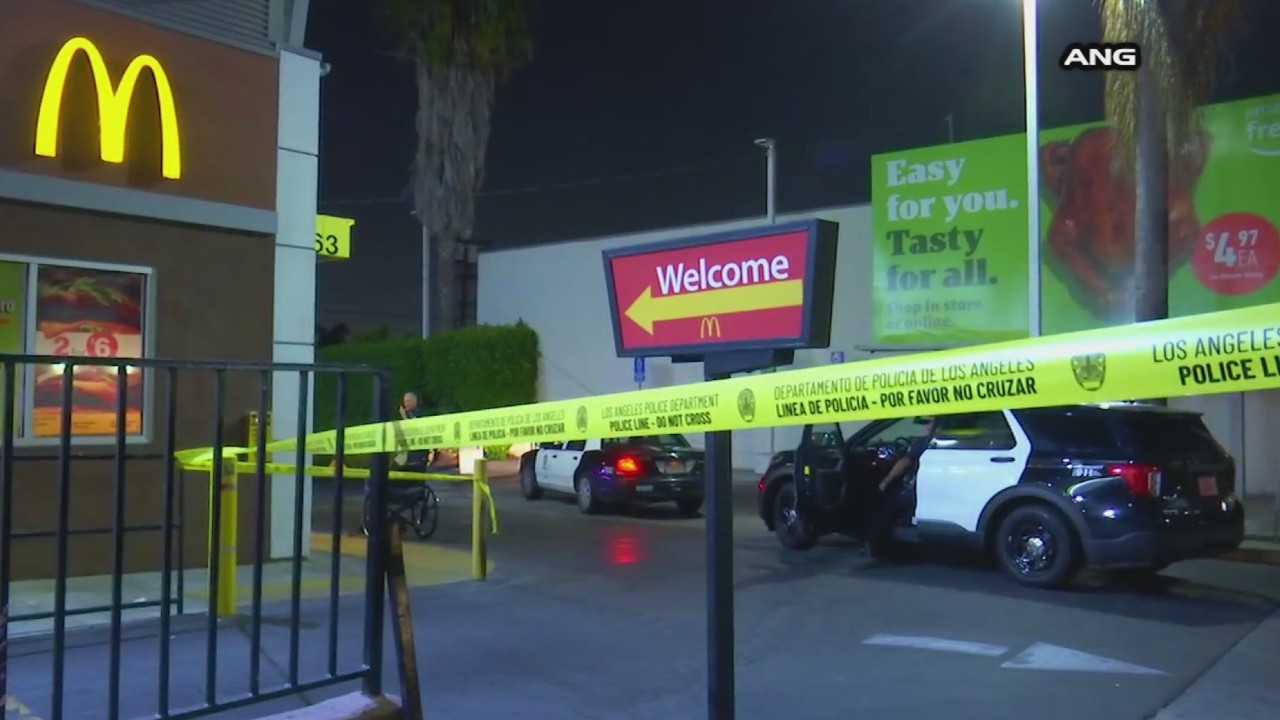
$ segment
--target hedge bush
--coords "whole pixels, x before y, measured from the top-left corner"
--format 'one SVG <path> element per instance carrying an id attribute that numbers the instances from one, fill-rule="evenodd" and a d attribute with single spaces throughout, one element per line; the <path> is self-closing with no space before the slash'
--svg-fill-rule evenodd
<path id="1" fill-rule="evenodd" d="M 497 445 L 495 446 L 487 446 L 483 448 L 484 456 L 487 460 L 497 460 L 509 458 L 512 445 Z"/>
<path id="2" fill-rule="evenodd" d="M 535 402 L 540 353 L 536 331 L 521 322 L 510 326 L 474 326 L 432 336 L 425 342 L 422 355 L 424 374 L 420 387 L 442 412 L 457 412 L 502 407 Z"/>
<path id="3" fill-rule="evenodd" d="M 366 364 L 388 370 L 390 386 L 386 389 L 389 414 L 393 417 L 401 395 L 409 390 L 418 391 L 424 415 L 494 408 L 535 402 L 540 351 L 536 332 L 522 321 L 514 325 L 480 325 L 439 333 L 426 339 L 408 338 L 346 343 L 318 349 L 317 354 L 319 362 Z M 345 421 L 349 426 L 373 421 L 373 385 L 371 375 L 347 375 Z M 336 427 L 337 375 L 325 372 L 316 379 L 314 423 L 319 431 Z"/>

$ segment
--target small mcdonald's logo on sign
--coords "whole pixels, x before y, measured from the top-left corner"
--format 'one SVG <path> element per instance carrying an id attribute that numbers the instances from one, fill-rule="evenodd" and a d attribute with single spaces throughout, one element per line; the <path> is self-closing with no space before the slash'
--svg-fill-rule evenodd
<path id="1" fill-rule="evenodd" d="M 722 337 L 722 331 L 719 319 L 715 316 L 706 316 L 701 319 L 699 333 L 699 338 L 704 339 L 711 337 L 718 338 Z"/>

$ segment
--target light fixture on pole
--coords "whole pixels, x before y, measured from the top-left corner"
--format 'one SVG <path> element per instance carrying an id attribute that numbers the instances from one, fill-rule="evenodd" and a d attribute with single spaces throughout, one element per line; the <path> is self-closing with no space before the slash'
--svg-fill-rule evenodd
<path id="1" fill-rule="evenodd" d="M 430 333 L 430 317 L 431 257 L 429 235 L 425 220 L 418 216 L 417 211 L 411 211 L 410 215 L 418 219 L 421 229 L 421 282 L 422 286 L 421 307 L 421 338 L 426 339 Z"/>
<path id="2" fill-rule="evenodd" d="M 1028 319 L 1028 336 L 1035 337 L 1041 335 L 1041 291 L 1039 157 L 1038 75 L 1037 0 L 1022 0 L 1026 136 L 1027 192 L 1026 201 L 1028 241 L 1028 268 L 1027 301 L 1029 310 Z"/>
<path id="3" fill-rule="evenodd" d="M 761 138 L 754 141 L 755 145 L 764 148 L 766 155 L 766 173 L 767 177 L 766 196 L 766 213 L 767 221 L 772 225 L 776 220 L 776 144 L 774 138 Z"/>

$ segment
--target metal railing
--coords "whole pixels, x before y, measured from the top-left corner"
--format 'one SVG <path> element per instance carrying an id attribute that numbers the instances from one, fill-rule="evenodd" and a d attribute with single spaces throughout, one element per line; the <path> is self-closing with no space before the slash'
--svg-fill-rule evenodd
<path id="1" fill-rule="evenodd" d="M 342 593 L 342 512 L 335 512 L 323 596 L 304 599 L 308 480 L 305 443 L 278 464 L 268 458 L 265 424 L 275 387 L 296 386 L 298 431 L 308 427 L 310 383 L 318 375 L 335 374 L 337 451 L 333 501 L 341 509 L 344 497 L 342 449 L 349 378 L 371 376 L 373 421 L 387 418 L 389 388 L 381 371 L 369 367 L 332 364 L 247 363 L 0 354 L 0 699 L 0 720 L 14 707 L 24 715 L 60 720 L 105 709 L 109 720 L 125 717 L 192 718 L 357 680 L 369 696 L 381 695 L 387 567 L 387 456 L 373 456 L 369 469 L 370 527 L 358 605 Z M 73 642 L 84 631 L 69 621 L 92 614 L 106 615 L 106 640 L 86 649 Z M 230 440 L 232 421 L 251 409 L 257 411 L 257 448 L 237 448 Z M 180 448 L 211 446 L 214 472 L 192 473 L 173 459 Z M 252 575 L 247 603 L 219 592 L 219 583 L 245 569 Z M 222 529 L 236 524 L 247 509 L 249 548 L 227 547 Z M 267 574 L 288 565 L 287 599 L 266 598 Z M 341 652 L 345 616 L 359 616 L 358 653 Z M 290 525 L 289 551 L 273 562 L 270 546 L 278 522 Z M 246 499 L 222 486 L 229 467 L 233 478 L 248 480 L 254 490 Z M 22 613 L 11 611 L 25 591 L 52 609 Z M 38 401 L 43 435 L 31 448 L 19 433 L 34 423 Z M 19 625 L 47 621 L 47 632 L 18 637 Z M 291 489 L 290 508 L 275 507 L 272 489 Z M 109 523 L 83 521 L 100 508 L 110 515 Z M 53 545 L 50 561 L 34 560 L 40 545 Z M 190 596 L 202 582 L 207 590 L 202 608 Z M 41 512 L 53 517 L 52 527 L 32 527 Z M 158 598 L 136 598 L 140 585 L 153 589 Z M 207 496 L 208 535 L 204 534 L 202 499 Z M 93 452 L 78 453 L 91 431 Z M 138 620 L 125 616 L 154 610 L 155 616 Z M 82 420 L 91 415 L 99 427 L 87 430 Z M 103 404 L 104 382 L 115 398 Z M 350 654 L 361 658 L 345 665 L 339 661 Z M 86 594 L 90 603 L 72 602 Z"/>
<path id="2" fill-rule="evenodd" d="M 180 483 L 177 490 L 176 509 L 169 532 L 176 531 L 176 553 L 178 557 L 184 556 L 185 546 L 184 537 L 181 532 L 184 522 L 184 494 L 185 484 Z M 51 610 L 14 613 L 8 616 L 8 622 L 18 625 L 53 619 L 56 614 Z M 37 530 L 12 531 L 10 541 L 45 539 L 55 540 L 60 536 L 57 529 L 46 528 Z M 185 610 L 185 598 L 184 575 L 180 573 L 176 575 L 175 591 L 169 602 L 173 605 L 172 613 L 183 614 Z M 104 526 L 79 528 L 69 528 L 66 534 L 68 538 L 112 535 L 116 528 Z M 109 603 L 68 608 L 64 611 L 67 617 L 102 614 L 112 611 Z M 127 536 L 134 534 L 163 532 L 167 529 L 160 523 L 129 524 L 121 531 Z M 160 600 L 134 599 L 122 603 L 122 611 L 159 608 Z M 50 454 L 17 455 L 13 459 L 20 468 L 22 463 L 57 462 L 57 456 Z M 126 460 L 131 463 L 164 461 L 164 456 L 152 453 L 127 455 Z M 74 462 L 108 461 L 115 460 L 111 454 L 78 454 L 74 456 Z"/>

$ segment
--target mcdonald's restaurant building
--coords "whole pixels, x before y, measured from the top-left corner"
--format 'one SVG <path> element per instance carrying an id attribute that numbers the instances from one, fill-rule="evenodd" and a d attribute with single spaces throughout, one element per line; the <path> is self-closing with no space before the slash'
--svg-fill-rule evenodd
<path id="1" fill-rule="evenodd" d="M 0 353 L 298 362 L 314 360 L 315 249 L 320 57 L 302 47 L 308 0 L 191 0 L 180 4 L 122 0 L 0 0 L 0 349 Z M 58 493 L 57 448 L 61 390 L 43 386 L 53 367 L 30 365 L 18 374 L 11 579 L 52 577 Z M 93 379 L 76 377 L 72 421 L 74 450 L 69 511 L 72 536 L 69 552 L 71 575 L 109 573 L 111 543 L 98 531 L 111 528 L 114 463 L 98 461 L 114 452 L 115 412 L 102 410 Z M 159 372 L 128 375 L 126 513 L 126 571 L 159 568 L 168 386 Z M 184 373 L 177 384 L 177 447 L 211 445 L 215 418 L 212 374 Z M 208 480 L 187 472 L 184 481 L 183 562 L 189 567 L 204 565 L 207 549 Z M 269 481 L 270 555 L 281 558 L 291 552 L 293 481 L 282 478 Z M 243 436 L 245 414 L 257 408 L 257 377 L 228 376 L 225 429 L 229 443 Z M 298 384 L 281 382 L 273 390 L 277 436 L 294 434 Z M 241 483 L 239 514 L 244 538 L 257 513 L 251 478 Z M 240 543 L 241 559 L 251 557 L 253 543 Z"/>

